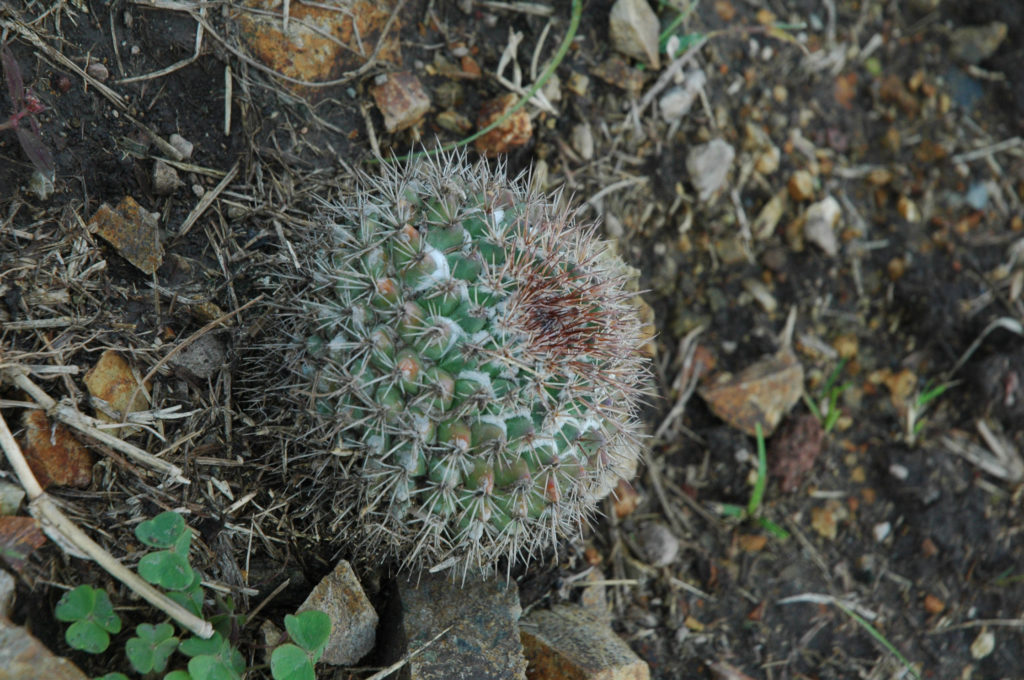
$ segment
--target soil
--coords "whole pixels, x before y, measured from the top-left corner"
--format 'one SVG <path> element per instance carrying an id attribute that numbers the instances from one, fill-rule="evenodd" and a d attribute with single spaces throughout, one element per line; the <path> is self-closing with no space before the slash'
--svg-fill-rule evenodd
<path id="1" fill-rule="evenodd" d="M 643 87 L 629 92 L 624 76 L 597 76 L 615 55 L 608 33 L 609 1 L 585 1 L 577 35 L 559 67 L 555 114 L 529 106 L 533 138 L 505 158 L 512 170 L 534 168 L 534 183 L 559 190 L 617 241 L 656 317 L 655 391 L 644 414 L 651 436 L 647 463 L 580 540 L 517 574 L 524 608 L 580 597 L 570 585 L 586 570 L 607 580 L 613 627 L 662 678 L 911 678 L 901 655 L 922 678 L 1024 677 L 1024 471 L 1024 344 L 1024 143 L 1024 15 L 1014 2 L 730 0 L 700 3 L 674 31 L 683 39 L 708 38 L 688 66 L 708 77 L 701 97 L 674 123 L 641 102 L 664 70 L 626 65 Z M 473 122 L 482 102 L 508 91 L 493 75 L 513 32 L 522 34 L 517 60 L 527 88 L 553 55 L 569 24 L 570 4 L 405 1 L 394 29 L 401 42 L 401 66 L 417 76 L 435 104 L 419 127 L 389 135 L 370 91 L 376 77 L 400 66 L 375 59 L 334 86 L 298 94 L 253 65 L 223 4 L 207 5 L 208 28 L 196 53 L 198 3 L 66 2 L 50 6 L 16 0 L 0 11 L 4 39 L 45 110 L 36 116 L 56 164 L 54 192 L 43 199 L 29 189 L 33 169 L 12 130 L 0 133 L 0 364 L 78 366 L 78 371 L 38 379 L 53 398 L 69 397 L 89 412 L 80 377 L 108 347 L 119 350 L 146 374 L 170 345 L 232 311 L 231 332 L 216 335 L 228 357 L 207 376 L 163 365 L 152 378 L 154 400 L 195 413 L 133 440 L 185 466 L 192 485 L 167 489 L 118 458 L 100 457 L 87 488 L 51 490 L 114 554 L 133 562 L 132 526 L 166 508 L 185 509 L 201 535 L 198 566 L 249 611 L 288 578 L 262 615 L 288 612 L 332 565 L 340 547 L 289 520 L 288 503 L 260 467 L 241 464 L 265 456 L 258 429 L 231 395 L 244 356 L 238 348 L 258 320 L 244 309 L 261 274 L 257 264 L 282 231 L 305 225 L 314 196 L 347 184 L 352 166 L 371 167 L 375 146 L 384 154 L 461 138 L 437 124 L 443 104 Z M 793 314 L 792 349 L 803 370 L 805 395 L 766 442 L 771 479 L 755 515 L 727 518 L 723 503 L 746 508 L 759 470 L 756 439 L 725 423 L 690 386 L 711 384 L 687 357 L 735 374 L 787 345 L 786 322 Z M 64 586 L 87 582 L 117 588 L 96 566 L 67 557 L 50 542 L 20 571 L 14 620 L 94 674 L 106 664 L 69 649 L 50 613 Z M 158 216 L 165 259 L 154 275 L 145 275 L 84 227 L 102 204 L 116 205 L 127 195 Z M 723 187 L 700 199 L 687 155 L 712 138 L 726 141 L 737 153 Z M 152 178 L 154 160 L 168 156 L 150 140 L 176 133 L 194 144 L 193 158 L 177 163 L 181 186 L 157 195 Z M 831 196 L 839 207 L 836 253 L 830 254 L 804 235 L 810 206 Z M 1002 21 L 1009 30 L 994 52 L 966 64 L 959 29 Z M 446 77 L 435 58 L 458 64 L 462 44 L 483 71 L 483 78 Z M 3 416 L 21 436 L 17 390 L 2 387 Z M 84 80 L 79 70 L 103 63 L 111 97 Z M 663 27 L 690 3 L 679 1 L 655 6 Z M 362 575 L 370 593 L 386 593 L 387 570 Z M 767 228 L 758 218 L 775 196 L 790 197 Z M 231 128 L 225 135 L 225 67 L 232 69 Z M 217 198 L 184 229 L 201 195 Z M 828 433 L 812 412 L 839 411 Z M 593 154 L 574 141 L 583 125 L 593 139 Z M 586 90 L 570 91 L 574 75 L 590 78 Z M 806 194 L 792 178 L 803 170 L 810 180 Z M 254 497 L 229 515 L 225 508 L 252 492 Z M 0 113 L 16 106 L 4 92 Z"/>

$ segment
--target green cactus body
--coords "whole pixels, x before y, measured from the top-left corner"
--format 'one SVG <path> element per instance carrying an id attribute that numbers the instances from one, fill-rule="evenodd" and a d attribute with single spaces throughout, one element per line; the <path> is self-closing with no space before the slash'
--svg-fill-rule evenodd
<path id="1" fill-rule="evenodd" d="M 314 280 L 288 321 L 303 336 L 296 362 L 318 418 L 336 422 L 337 447 L 353 455 L 348 475 L 359 484 L 349 512 L 364 539 L 411 567 L 492 565 L 501 557 L 528 560 L 563 536 L 578 532 L 587 514 L 621 477 L 634 474 L 639 448 L 635 410 L 647 373 L 641 353 L 642 329 L 624 285 L 625 267 L 595 236 L 593 227 L 581 227 L 548 199 L 532 194 L 523 183 L 454 155 L 385 170 L 381 178 L 364 178 L 356 201 L 326 204 L 319 219 L 328 233 L 308 257 Z"/>

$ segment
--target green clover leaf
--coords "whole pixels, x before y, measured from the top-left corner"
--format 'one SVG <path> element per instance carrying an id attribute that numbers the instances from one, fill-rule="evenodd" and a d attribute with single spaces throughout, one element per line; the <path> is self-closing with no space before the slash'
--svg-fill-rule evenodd
<path id="1" fill-rule="evenodd" d="M 176 512 L 168 511 L 162 513 L 151 519 L 140 523 L 135 529 L 136 537 L 143 543 L 154 548 L 172 548 L 183 533 L 188 533 L 184 518 Z"/>
<path id="2" fill-rule="evenodd" d="M 331 633 L 332 623 L 329 616 L 321 611 L 312 610 L 301 612 L 294 616 L 286 615 L 284 621 L 286 629 L 292 641 L 304 650 L 312 655 L 313 662 L 318 661 Z"/>
<path id="3" fill-rule="evenodd" d="M 174 635 L 174 627 L 168 623 L 162 623 L 157 625 L 141 624 L 136 627 L 136 636 L 127 640 L 125 648 L 126 654 L 133 668 L 141 674 L 146 674 L 152 671 L 161 672 L 165 670 L 170 656 L 176 650 L 179 641 Z"/>
<path id="4" fill-rule="evenodd" d="M 280 646 L 274 649 L 271 655 L 270 667 L 273 680 L 315 680 L 315 674 L 313 663 L 308 654 L 297 646 L 289 643 Z"/>
<path id="5" fill-rule="evenodd" d="M 73 622 L 65 634 L 65 639 L 71 647 L 91 653 L 99 653 L 106 650 L 110 643 L 109 633 L 118 633 L 121 629 L 121 621 L 115 612 L 106 592 L 88 585 L 82 585 L 64 594 L 59 602 L 55 611 L 56 619 L 67 622 Z"/>

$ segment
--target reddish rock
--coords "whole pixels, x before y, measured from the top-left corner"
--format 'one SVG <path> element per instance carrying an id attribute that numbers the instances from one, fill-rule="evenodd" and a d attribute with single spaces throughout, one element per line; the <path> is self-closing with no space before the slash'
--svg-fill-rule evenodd
<path id="1" fill-rule="evenodd" d="M 475 145 L 479 152 L 491 157 L 506 153 L 529 142 L 533 135 L 532 123 L 526 110 L 522 107 L 512 114 L 502 123 L 476 140 Z M 519 97 L 511 92 L 484 103 L 477 118 L 478 129 L 483 129 L 498 120 L 519 101 Z"/>
<path id="2" fill-rule="evenodd" d="M 413 126 L 420 121 L 430 108 L 431 100 L 424 90 L 418 78 L 410 72 L 389 73 L 383 82 L 373 87 L 372 91 L 376 104 L 384 116 L 385 128 L 389 133 L 403 130 Z"/>

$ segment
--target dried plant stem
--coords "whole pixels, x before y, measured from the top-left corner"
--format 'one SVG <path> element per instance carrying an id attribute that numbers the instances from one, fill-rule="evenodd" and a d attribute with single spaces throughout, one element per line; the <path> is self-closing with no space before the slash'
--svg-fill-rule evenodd
<path id="1" fill-rule="evenodd" d="M 213 628 L 210 623 L 184 609 L 142 579 L 94 541 L 57 507 L 52 498 L 45 493 L 32 473 L 22 452 L 2 415 L 0 415 L 0 445 L 30 500 L 29 509 L 31 514 L 38 519 L 47 535 L 65 551 L 92 559 L 111 575 L 148 602 L 172 618 L 182 626 L 205 640 L 213 635 Z"/>
<path id="2" fill-rule="evenodd" d="M 170 476 L 173 481 L 184 484 L 190 484 L 189 480 L 183 476 L 182 468 L 155 456 L 142 449 L 109 434 L 98 428 L 99 421 L 83 414 L 70 405 L 57 402 L 31 380 L 23 371 L 16 368 L 9 368 L 2 372 L 2 377 L 25 392 L 51 415 L 59 421 L 120 452 L 149 468 Z"/>

